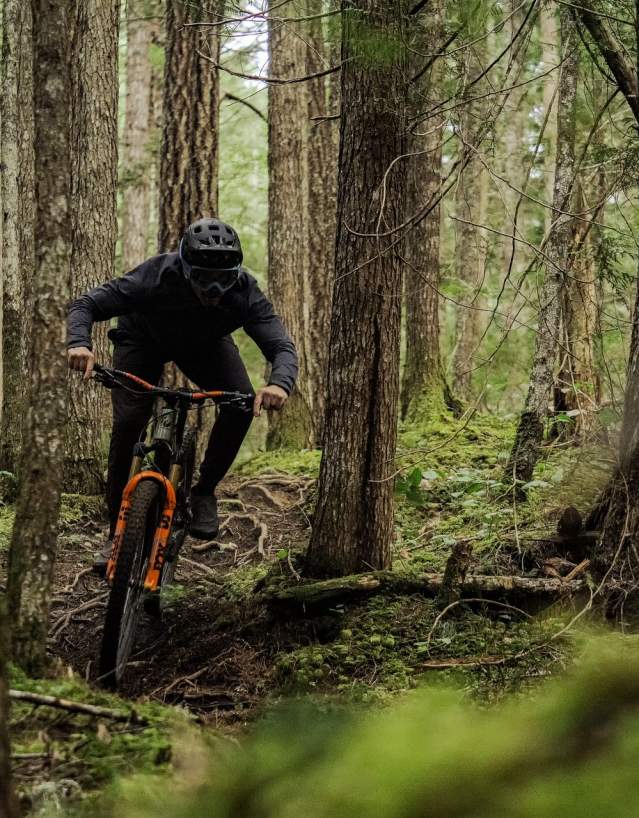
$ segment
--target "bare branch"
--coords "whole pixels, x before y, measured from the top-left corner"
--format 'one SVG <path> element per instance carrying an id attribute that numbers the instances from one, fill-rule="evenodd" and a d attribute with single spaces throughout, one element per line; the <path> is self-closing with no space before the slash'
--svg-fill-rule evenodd
<path id="1" fill-rule="evenodd" d="M 583 5 L 576 8 L 577 13 L 604 58 L 620 89 L 624 95 L 635 118 L 639 124 L 639 85 L 636 71 L 623 54 L 622 46 L 612 31 L 606 19 L 601 16 L 592 0 L 583 0 Z"/>
<path id="2" fill-rule="evenodd" d="M 203 59 L 212 64 L 214 68 L 224 71 L 232 76 L 238 77 L 243 79 L 263 82 L 268 84 L 283 85 L 304 82 L 326 76 L 341 70 L 343 62 L 337 65 L 324 70 L 299 77 L 283 78 L 270 77 L 262 75 L 253 75 L 235 71 L 220 63 L 198 50 L 197 53 Z"/>

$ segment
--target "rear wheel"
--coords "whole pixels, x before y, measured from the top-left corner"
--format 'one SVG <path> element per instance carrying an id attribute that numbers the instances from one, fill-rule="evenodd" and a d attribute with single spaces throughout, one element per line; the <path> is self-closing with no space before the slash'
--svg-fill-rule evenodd
<path id="1" fill-rule="evenodd" d="M 148 567 L 154 536 L 162 510 L 162 492 L 156 480 L 142 480 L 133 493 L 126 529 L 121 545 L 106 613 L 99 666 L 100 681 L 107 687 L 117 687 L 122 677 L 134 643 L 139 615 L 141 611 L 144 593 L 144 582 Z"/>

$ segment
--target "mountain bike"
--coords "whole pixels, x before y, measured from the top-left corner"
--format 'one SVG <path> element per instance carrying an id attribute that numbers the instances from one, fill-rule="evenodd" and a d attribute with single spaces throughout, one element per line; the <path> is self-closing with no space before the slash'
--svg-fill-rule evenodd
<path id="1" fill-rule="evenodd" d="M 163 612 L 163 593 L 173 581 L 178 554 L 188 533 L 191 520 L 190 491 L 195 467 L 196 431 L 186 425 L 189 411 L 209 402 L 247 412 L 252 411 L 253 396 L 237 392 L 169 389 L 151 384 L 131 373 L 96 365 L 93 378 L 107 388 L 120 388 L 136 394 L 155 396 L 156 400 L 152 418 L 145 441 L 138 441 L 134 447 L 128 483 L 124 489 L 105 578 L 111 586 L 107 607 L 99 661 L 99 680 L 105 687 L 117 687 L 123 675 L 133 647 L 139 618 L 143 610 L 155 617 Z"/>

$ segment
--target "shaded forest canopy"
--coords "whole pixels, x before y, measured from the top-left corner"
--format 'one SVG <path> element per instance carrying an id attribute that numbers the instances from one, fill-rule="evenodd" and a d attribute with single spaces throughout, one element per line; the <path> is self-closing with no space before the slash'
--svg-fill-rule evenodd
<path id="1" fill-rule="evenodd" d="M 172 815 L 541 815 L 631 814 L 636 728 L 636 600 L 639 563 L 639 374 L 637 211 L 639 13 L 634 2 L 529 0 L 250 0 L 2 0 L 1 140 L 0 647 L 0 815 L 146 815 L 160 807 Z M 256 417 L 231 471 L 216 490 L 221 528 L 211 540 L 185 539 L 173 584 L 162 591 L 163 618 L 144 618 L 116 694 L 102 691 L 97 652 L 111 589 L 90 567 L 108 537 L 103 495 L 112 420 L 108 393 L 66 368 L 65 317 L 71 300 L 161 254 L 176 253 L 186 226 L 202 216 L 218 217 L 238 231 L 246 267 L 272 302 L 299 353 L 299 380 L 281 410 Z M 233 334 L 255 390 L 270 382 L 263 351 L 242 328 Z M 109 364 L 118 337 L 116 316 L 95 324 L 91 343 L 97 363 Z M 199 464 L 218 411 L 211 405 L 192 413 Z M 169 361 L 162 382 L 176 388 L 194 385 Z"/>

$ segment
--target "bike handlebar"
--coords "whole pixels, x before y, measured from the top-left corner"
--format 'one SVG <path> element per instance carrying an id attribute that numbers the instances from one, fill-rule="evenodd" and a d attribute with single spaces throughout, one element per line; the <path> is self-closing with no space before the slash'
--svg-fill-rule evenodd
<path id="1" fill-rule="evenodd" d="M 219 390 L 204 391 L 185 389 L 170 389 L 154 385 L 131 373 L 122 370 L 114 369 L 95 364 L 93 371 L 95 379 L 108 388 L 122 388 L 142 394 L 144 392 L 163 397 L 169 400 L 175 400 L 191 404 L 198 404 L 210 399 L 217 403 L 235 407 L 247 411 L 252 411 L 254 395 L 239 392 Z M 119 378 L 125 378 L 140 386 L 143 391 L 134 390 L 120 382 Z"/>

